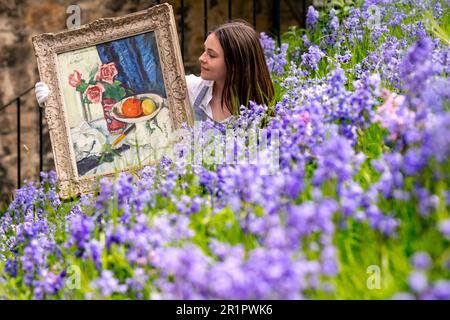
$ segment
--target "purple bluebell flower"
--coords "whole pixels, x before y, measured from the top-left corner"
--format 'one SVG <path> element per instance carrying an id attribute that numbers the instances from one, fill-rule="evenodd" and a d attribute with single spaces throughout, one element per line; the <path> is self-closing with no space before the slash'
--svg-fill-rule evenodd
<path id="1" fill-rule="evenodd" d="M 392 298 L 392 300 L 416 300 L 416 298 L 413 294 L 405 292 L 399 292 L 401 293 L 396 293 Z"/>
<path id="2" fill-rule="evenodd" d="M 48 180 L 50 184 L 50 185 L 52 188 L 56 186 L 57 180 L 57 175 L 56 171 L 52 170 L 48 172 Z"/>
<path id="3" fill-rule="evenodd" d="M 343 55 L 337 55 L 335 56 L 338 61 L 343 64 L 346 64 L 351 60 L 352 56 L 351 51 L 348 50 L 347 49 Z"/>
<path id="4" fill-rule="evenodd" d="M 424 167 L 425 167 L 427 158 L 426 157 L 423 153 L 423 149 L 419 148 L 410 148 L 406 153 L 404 157 L 404 161 L 403 166 L 405 173 L 411 176 L 413 176 L 420 172 Z"/>
<path id="5" fill-rule="evenodd" d="M 40 280 L 36 280 L 33 284 L 34 286 L 34 290 L 33 294 L 35 299 L 42 299 L 57 295 L 60 290 L 64 287 L 64 273 L 55 274 L 46 269 L 40 270 L 39 276 Z"/>
<path id="6" fill-rule="evenodd" d="M 76 246 L 76 252 L 75 254 L 79 257 L 83 256 L 83 254 L 86 249 L 91 237 L 93 230 L 94 232 L 95 225 L 91 218 L 84 215 L 79 215 L 81 216 L 76 216 L 71 219 L 70 224 L 70 238 L 66 244 L 69 248 L 72 244 Z"/>
<path id="7" fill-rule="evenodd" d="M 399 69 L 400 75 L 404 82 L 404 88 L 410 92 L 411 95 L 420 92 L 420 89 L 429 77 L 441 71 L 440 65 L 434 64 L 431 63 L 433 44 L 431 40 L 427 37 L 423 37 L 416 42 L 408 51 L 401 63 Z"/>
<path id="8" fill-rule="evenodd" d="M 24 272 L 24 283 L 29 286 L 32 285 L 34 278 L 41 268 L 44 268 L 46 263 L 47 253 L 44 247 L 34 238 L 24 249 L 23 254 L 20 258 L 21 265 Z"/>
<path id="9" fill-rule="evenodd" d="M 265 56 L 267 65 L 270 72 L 276 74 L 279 76 L 283 75 L 285 65 L 287 64 L 287 54 L 288 44 L 283 43 L 280 48 L 277 48 L 274 40 L 268 36 L 264 32 L 260 32 L 260 40 Z"/>
<path id="10" fill-rule="evenodd" d="M 413 265 L 416 269 L 421 270 L 428 270 L 431 266 L 431 259 L 428 253 L 423 251 L 421 252 L 416 252 L 411 259 Z"/>
<path id="11" fill-rule="evenodd" d="M 106 246 L 107 250 L 110 250 L 112 244 L 119 244 L 119 245 L 123 243 L 127 240 L 127 235 L 128 231 L 126 227 L 120 224 L 115 228 L 111 225 L 109 225 L 105 232 L 106 236 Z"/>
<path id="12" fill-rule="evenodd" d="M 425 274 L 421 272 L 415 272 L 411 273 L 408 280 L 410 288 L 414 291 L 418 293 L 423 292 L 428 286 L 428 282 L 427 278 Z"/>
<path id="13" fill-rule="evenodd" d="M 322 251 L 321 258 L 322 270 L 323 274 L 324 274 L 328 276 L 332 276 L 337 274 L 339 269 L 338 269 L 336 253 L 336 249 L 332 246 L 326 246 Z"/>
<path id="14" fill-rule="evenodd" d="M 133 277 L 126 280 L 126 284 L 129 289 L 135 293 L 137 298 L 142 300 L 144 296 L 143 292 L 146 286 L 146 284 L 149 278 L 149 276 L 144 269 L 140 268 L 136 268 L 133 272 Z"/>
<path id="15" fill-rule="evenodd" d="M 420 215 L 425 216 L 429 216 L 431 212 L 437 208 L 439 204 L 439 200 L 438 196 L 429 193 L 425 188 L 417 187 L 415 189 L 418 200 L 418 210 Z"/>
<path id="16" fill-rule="evenodd" d="M 438 20 L 442 17 L 444 11 L 443 9 L 440 1 L 436 1 L 435 5 L 433 9 L 433 14 L 435 19 Z"/>
<path id="17" fill-rule="evenodd" d="M 101 244 L 99 241 L 95 240 L 91 240 L 91 241 L 88 246 L 88 250 L 95 265 L 97 269 L 97 270 L 101 271 L 102 269 L 102 261 L 101 263 L 103 249 Z"/>
<path id="18" fill-rule="evenodd" d="M 393 217 L 392 213 L 391 215 L 387 216 L 382 219 L 381 220 L 379 224 L 379 229 L 384 235 L 388 236 L 392 236 L 394 235 L 397 228 L 400 224 L 400 220 Z"/>
<path id="19" fill-rule="evenodd" d="M 334 32 L 336 32 L 339 28 L 339 20 L 334 9 L 331 9 L 329 15 L 330 19 L 329 24 L 330 29 Z"/>
<path id="20" fill-rule="evenodd" d="M 307 26 L 311 29 L 314 29 L 318 21 L 319 13 L 314 7 L 310 5 L 308 8 L 307 14 L 306 17 L 306 22 Z"/>
<path id="21" fill-rule="evenodd" d="M 447 113 L 443 115 L 432 120 L 428 122 L 428 129 L 424 133 L 424 141 L 422 149 L 423 154 L 423 158 L 428 160 L 430 157 L 434 157 L 439 163 L 444 163 L 448 158 L 450 154 L 450 144 L 449 139 L 444 139 L 450 131 L 450 114 Z M 450 100 L 446 100 L 449 102 Z"/>
<path id="22" fill-rule="evenodd" d="M 426 31 L 424 26 L 422 22 L 423 21 L 418 21 L 417 24 L 416 35 L 418 39 L 421 39 L 426 37 Z"/>
<path id="23" fill-rule="evenodd" d="M 177 211 L 184 214 L 188 215 L 196 213 L 199 211 L 203 202 L 202 198 L 195 196 L 192 198 L 188 197 L 190 196 L 182 195 L 180 201 L 176 201 Z"/>
<path id="24" fill-rule="evenodd" d="M 118 180 L 115 186 L 118 203 L 119 207 L 122 207 L 126 202 L 127 204 L 128 200 L 132 195 L 135 188 L 133 184 L 133 179 L 131 175 L 126 173 L 125 173 L 120 172 Z"/>
<path id="25" fill-rule="evenodd" d="M 93 194 L 85 194 L 80 197 L 80 199 L 79 203 L 81 206 L 88 207 L 92 206 Z"/>
<path id="26" fill-rule="evenodd" d="M 101 297 L 106 298 L 111 297 L 115 293 L 125 293 L 127 289 L 127 284 L 120 284 L 118 280 L 114 276 L 113 272 L 109 270 L 102 270 L 101 277 L 91 282 L 90 286 L 94 289 L 99 290 Z"/>
<path id="27" fill-rule="evenodd" d="M 347 32 L 347 36 L 349 37 L 348 41 L 349 39 L 350 44 L 354 44 L 357 40 L 358 41 L 362 39 L 362 33 L 361 14 L 361 10 L 358 8 L 352 7 L 349 12 L 349 14 L 348 18 L 344 21 L 343 20 L 343 24 Z"/>
<path id="28" fill-rule="evenodd" d="M 107 205 L 112 198 L 113 196 L 113 184 L 108 178 L 104 177 L 100 179 L 99 188 L 99 190 L 94 207 L 97 212 L 105 210 Z"/>
<path id="29" fill-rule="evenodd" d="M 14 277 L 14 279 L 17 275 L 18 270 L 17 263 L 14 259 L 8 259 L 5 264 L 4 267 L 4 272 L 6 272 L 10 277 Z"/>
<path id="30" fill-rule="evenodd" d="M 310 39 L 309 41 L 308 36 L 309 35 L 305 34 L 302 36 L 303 46 L 305 47 L 309 47 L 311 44 Z"/>
<path id="31" fill-rule="evenodd" d="M 317 45 L 313 45 L 311 46 L 310 46 L 307 53 L 302 54 L 302 60 L 301 65 L 305 66 L 313 70 L 318 70 L 318 64 L 321 59 L 325 56 L 325 52 L 324 54 Z"/>
<path id="32" fill-rule="evenodd" d="M 352 161 L 355 155 L 353 149 L 347 139 L 337 136 L 324 142 L 317 150 L 318 166 L 314 174 L 312 181 L 314 185 L 319 185 L 326 180 L 336 179 L 339 184 L 350 179 L 353 172 Z"/>
<path id="33" fill-rule="evenodd" d="M 445 300 L 449 300 L 450 298 L 450 281 L 446 280 L 439 280 L 434 283 L 433 284 L 432 288 L 432 292 L 434 299 Z"/>
<path id="34" fill-rule="evenodd" d="M 439 222 L 439 230 L 445 238 L 450 239 L 450 219 L 446 219 Z"/>
<path id="35" fill-rule="evenodd" d="M 28 182 L 21 187 L 21 188 L 16 190 L 16 194 L 13 200 L 8 207 L 8 211 L 16 223 L 20 223 L 20 220 L 27 211 L 33 207 L 35 203 L 38 199 L 40 195 L 39 191 L 32 182 Z"/>
<path id="36" fill-rule="evenodd" d="M 360 185 L 354 182 L 349 182 L 351 183 L 347 184 L 342 188 L 340 196 L 341 196 L 341 205 L 344 216 L 350 216 L 356 213 L 358 208 L 361 203 L 363 192 L 363 190 Z"/>

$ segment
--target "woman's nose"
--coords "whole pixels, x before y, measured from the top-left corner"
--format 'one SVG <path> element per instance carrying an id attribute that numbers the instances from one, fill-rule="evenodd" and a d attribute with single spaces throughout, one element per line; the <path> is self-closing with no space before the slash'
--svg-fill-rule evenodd
<path id="1" fill-rule="evenodd" d="M 200 57 L 198 59 L 200 63 L 205 63 L 204 54 L 203 52 Z"/>

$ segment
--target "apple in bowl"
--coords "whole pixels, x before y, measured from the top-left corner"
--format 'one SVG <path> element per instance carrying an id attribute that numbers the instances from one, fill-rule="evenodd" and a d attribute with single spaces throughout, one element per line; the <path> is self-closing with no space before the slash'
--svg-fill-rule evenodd
<path id="1" fill-rule="evenodd" d="M 121 106 L 121 112 L 124 117 L 131 118 L 136 118 L 144 115 L 146 116 L 151 114 L 155 111 L 157 107 L 155 103 L 152 99 L 148 98 L 144 98 L 143 100 L 132 97 L 130 97 L 123 102 Z"/>

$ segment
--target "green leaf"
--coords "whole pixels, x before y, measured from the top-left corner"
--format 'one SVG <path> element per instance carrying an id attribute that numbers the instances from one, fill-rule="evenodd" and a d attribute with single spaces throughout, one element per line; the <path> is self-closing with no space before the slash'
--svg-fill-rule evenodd
<path id="1" fill-rule="evenodd" d="M 116 101 L 120 101 L 126 94 L 125 89 L 119 85 L 118 85 L 116 81 L 115 80 L 114 84 L 104 83 L 105 92 L 104 93 L 104 97 L 116 100 Z"/>
<path id="2" fill-rule="evenodd" d="M 114 85 L 113 87 L 111 84 L 105 83 L 104 86 L 105 90 L 104 94 L 103 94 L 105 98 L 108 98 L 115 99 Z"/>
<path id="3" fill-rule="evenodd" d="M 85 81 L 86 80 L 81 80 L 80 84 L 76 87 L 76 91 L 83 93 L 87 89 L 88 85 Z"/>
<path id="4" fill-rule="evenodd" d="M 95 68 L 91 70 L 89 77 L 90 79 L 90 83 L 94 81 L 95 79 L 95 77 L 98 71 L 98 66 L 96 67 Z M 92 84 L 96 84 L 94 83 L 96 82 L 92 83 Z"/>
<path id="5" fill-rule="evenodd" d="M 126 92 L 124 88 L 123 87 L 119 87 L 118 90 L 118 95 L 121 97 L 117 100 L 121 100 L 126 94 Z"/>

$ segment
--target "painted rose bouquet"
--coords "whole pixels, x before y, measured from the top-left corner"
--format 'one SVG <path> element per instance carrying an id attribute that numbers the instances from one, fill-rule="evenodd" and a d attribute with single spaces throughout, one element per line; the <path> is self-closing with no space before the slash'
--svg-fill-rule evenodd
<path id="1" fill-rule="evenodd" d="M 76 91 L 80 92 L 82 102 L 84 106 L 88 106 L 84 110 L 85 117 L 88 121 L 91 119 L 89 107 L 91 103 L 101 103 L 108 130 L 112 134 L 119 134 L 123 132 L 126 124 L 117 120 L 111 116 L 111 113 L 113 105 L 124 98 L 126 94 L 126 89 L 122 86 L 122 82 L 116 79 L 118 72 L 114 62 L 105 64 L 101 64 L 90 72 L 88 81 L 84 80 L 82 75 L 78 70 L 74 70 L 74 73 L 69 76 L 69 84 L 76 89 Z"/>
<path id="2" fill-rule="evenodd" d="M 102 64 L 94 69 L 90 73 L 89 80 L 87 81 L 83 79 L 83 75 L 78 71 L 74 69 L 74 73 L 69 76 L 69 84 L 82 94 L 83 103 L 88 105 L 92 103 L 98 103 L 102 102 L 102 99 L 112 99 L 119 102 L 126 94 L 126 91 L 121 82 L 114 78 L 117 76 L 118 72 L 114 62 L 106 64 Z"/>

